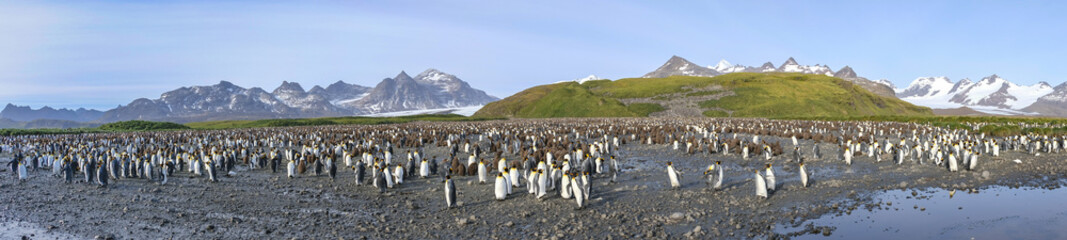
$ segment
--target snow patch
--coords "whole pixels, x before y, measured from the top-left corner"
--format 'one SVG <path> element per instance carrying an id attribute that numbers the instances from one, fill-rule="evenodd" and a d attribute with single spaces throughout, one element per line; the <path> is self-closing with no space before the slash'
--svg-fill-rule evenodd
<path id="1" fill-rule="evenodd" d="M 444 108 L 432 109 L 414 110 L 406 111 L 390 112 L 369 114 L 360 116 L 379 117 L 404 116 L 426 114 L 441 114 L 450 113 L 457 114 L 465 116 L 472 116 L 476 112 L 481 109 L 485 105 L 478 105 L 476 106 L 469 106 L 453 108 Z"/>

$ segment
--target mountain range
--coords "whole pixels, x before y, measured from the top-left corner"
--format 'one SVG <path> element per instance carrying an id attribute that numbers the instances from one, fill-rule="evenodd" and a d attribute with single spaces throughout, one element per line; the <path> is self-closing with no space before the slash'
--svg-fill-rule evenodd
<path id="1" fill-rule="evenodd" d="M 1032 115 L 1062 117 L 1067 117 L 1067 82 L 1054 88 L 1044 81 L 1033 85 L 1020 85 L 1006 80 L 994 74 L 975 82 L 967 78 L 957 81 L 953 81 L 946 77 L 925 77 L 917 78 L 905 88 L 899 89 L 886 79 L 872 80 L 859 76 L 851 67 L 846 66 L 836 71 L 825 65 L 800 65 L 794 58 L 790 58 L 776 68 L 772 62 L 767 62 L 758 67 L 732 64 L 724 59 L 714 66 L 700 66 L 678 56 L 672 56 L 667 62 L 655 70 L 642 76 L 644 78 L 662 78 L 670 76 L 699 76 L 708 77 L 737 72 L 762 73 L 779 72 L 813 74 L 831 76 L 850 81 L 871 92 L 882 96 L 898 98 L 916 105 L 939 109 L 955 109 L 964 108 L 986 114 L 1005 115 Z"/>
<path id="2" fill-rule="evenodd" d="M 1009 115 L 1022 115 L 1067 116 L 1067 87 L 1063 84 L 1054 88 L 1046 82 L 1041 82 L 1031 85 L 1019 85 L 994 74 L 976 82 L 966 78 L 957 81 L 953 81 L 947 77 L 922 77 L 915 80 L 906 88 L 896 90 L 899 98 L 917 105 L 940 109 L 968 108 L 988 114 Z"/>
<path id="3" fill-rule="evenodd" d="M 436 109 L 440 112 L 454 111 L 459 108 L 484 105 L 499 99 L 472 87 L 457 77 L 434 69 L 429 69 L 413 77 L 403 71 L 393 78 L 385 78 L 373 88 L 338 81 L 326 87 L 315 86 L 306 91 L 299 83 L 284 81 L 270 93 L 259 87 L 244 88 L 223 80 L 216 85 L 184 87 L 163 93 L 158 99 L 141 98 L 108 111 L 56 109 L 45 107 L 35 110 L 10 104 L 0 113 L 0 117 L 16 121 L 29 121 L 47 119 L 102 123 L 130 120 L 145 120 L 183 122 L 279 118 L 302 118 L 365 115 L 380 115 L 384 113 Z"/>
<path id="4" fill-rule="evenodd" d="M 816 74 L 837 77 L 855 83 L 861 87 L 871 92 L 882 96 L 891 97 L 895 96 L 892 85 L 886 80 L 872 81 L 866 78 L 858 76 L 854 70 L 848 66 L 843 67 L 837 71 L 833 71 L 829 66 L 817 64 L 815 65 L 800 65 L 795 59 L 791 57 L 778 67 L 775 67 L 773 63 L 767 62 L 758 67 L 739 65 L 732 64 L 725 60 L 721 60 L 717 65 L 704 67 L 693 63 L 679 56 L 672 56 L 669 60 L 657 69 L 642 76 L 642 78 L 664 78 L 670 76 L 688 76 L 711 77 L 729 73 L 747 72 L 752 73 L 767 73 L 776 72 L 793 73 Z"/>

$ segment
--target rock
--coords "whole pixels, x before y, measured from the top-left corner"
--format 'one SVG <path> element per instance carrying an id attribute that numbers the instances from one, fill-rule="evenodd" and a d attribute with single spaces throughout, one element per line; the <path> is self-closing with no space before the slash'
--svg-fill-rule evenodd
<path id="1" fill-rule="evenodd" d="M 511 221 L 507 222 L 503 225 L 506 227 L 511 227 L 515 224 Z"/>
<path id="2" fill-rule="evenodd" d="M 670 215 L 670 219 L 674 221 L 679 221 L 683 219 L 684 219 L 685 215 L 683 213 L 679 212 L 675 212 Z"/>
<path id="3" fill-rule="evenodd" d="M 905 181 L 901 181 L 903 182 L 900 182 L 899 187 L 902 188 L 906 188 L 908 185 L 909 184 Z"/>
<path id="4" fill-rule="evenodd" d="M 990 178 L 990 174 L 989 171 L 983 171 L 981 174 L 982 178 L 988 179 Z"/>

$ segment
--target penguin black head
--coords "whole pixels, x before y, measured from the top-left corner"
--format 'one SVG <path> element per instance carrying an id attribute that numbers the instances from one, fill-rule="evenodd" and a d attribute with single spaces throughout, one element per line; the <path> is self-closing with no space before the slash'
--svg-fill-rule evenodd
<path id="1" fill-rule="evenodd" d="M 715 162 L 717 165 L 721 165 L 721 161 L 717 161 Z"/>
<path id="2" fill-rule="evenodd" d="M 669 161 L 667 163 L 668 166 L 672 165 L 672 163 L 673 162 Z"/>

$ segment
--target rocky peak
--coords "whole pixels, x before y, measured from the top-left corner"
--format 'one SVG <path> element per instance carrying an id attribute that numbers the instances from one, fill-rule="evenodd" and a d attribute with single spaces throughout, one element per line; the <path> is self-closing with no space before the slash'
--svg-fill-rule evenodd
<path id="1" fill-rule="evenodd" d="M 672 56 L 666 63 L 654 71 L 644 75 L 643 78 L 663 78 L 671 76 L 716 76 L 720 73 L 712 69 L 700 66 L 678 56 Z"/>
<path id="2" fill-rule="evenodd" d="M 833 77 L 842 78 L 855 78 L 858 76 L 857 75 L 851 67 L 846 65 L 835 73 Z"/>
<path id="3" fill-rule="evenodd" d="M 782 65 L 782 66 L 795 65 L 799 65 L 796 60 L 792 57 L 789 57 Z"/>

